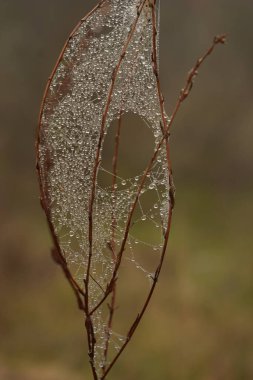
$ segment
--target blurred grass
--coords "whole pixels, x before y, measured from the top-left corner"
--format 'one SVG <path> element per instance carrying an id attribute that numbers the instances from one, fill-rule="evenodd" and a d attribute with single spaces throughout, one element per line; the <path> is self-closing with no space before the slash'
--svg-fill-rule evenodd
<path id="1" fill-rule="evenodd" d="M 252 278 L 253 272 L 253 240 L 252 236 L 253 190 L 252 166 L 253 158 L 252 67 L 253 63 L 251 17 L 253 9 L 253 1 L 222 0 L 218 2 L 181 0 L 175 3 L 164 2 L 161 28 L 161 75 L 169 111 L 188 70 L 216 32 L 229 32 L 229 44 L 215 54 L 201 72 L 191 97 L 184 106 L 175 126 L 172 138 L 172 152 L 177 190 L 177 199 L 168 253 L 160 281 L 148 312 L 128 349 L 111 375 L 109 379 L 134 380 L 138 379 L 209 380 L 248 380 L 253 378 Z M 0 97 L 1 124 L 0 167 L 3 178 L 1 189 L 0 286 L 1 307 L 0 312 L 0 380 L 39 380 L 90 379 L 86 351 L 84 323 L 73 296 L 61 272 L 50 259 L 50 242 L 44 217 L 39 205 L 33 146 L 38 110 L 45 81 L 67 34 L 76 22 L 96 1 L 84 4 L 82 0 L 68 0 L 44 2 L 1 0 L 0 5 L 1 34 L 0 38 L 3 54 L 0 73 L 4 91 Z M 125 300 L 127 304 L 135 303 L 142 286 L 132 281 L 125 281 L 122 291 L 133 296 Z"/>
<path id="2" fill-rule="evenodd" d="M 115 371 L 111 374 L 111 379 L 168 379 L 250 379 L 252 375 L 252 358 L 253 342 L 252 319 L 252 268 L 253 260 L 250 250 L 252 243 L 248 224 L 241 226 L 236 223 L 240 218 L 240 214 L 252 216 L 252 198 L 246 194 L 237 197 L 217 193 L 215 197 L 208 189 L 179 190 L 169 250 L 160 282 L 149 310 L 136 336 Z M 1 361 L 9 368 L 15 368 L 21 379 L 26 379 L 26 368 L 37 366 L 43 368 L 52 367 L 58 369 L 60 374 L 66 370 L 77 377 L 87 373 L 87 364 L 85 338 L 82 316 L 77 309 L 74 298 L 59 269 L 50 261 L 48 236 L 44 221 L 38 211 L 36 218 L 32 215 L 24 222 L 16 219 L 9 226 L 9 231 L 20 231 L 16 249 L 20 254 L 12 258 L 9 254 L 2 266 L 1 277 L 4 281 L 5 287 L 1 297 L 5 306 L 1 313 L 1 339 L 0 343 Z M 128 280 L 123 287 L 125 292 L 137 296 L 140 289 L 138 284 Z M 40 226 L 39 230 L 44 229 L 36 236 L 33 232 L 33 225 Z M 43 379 L 59 379 L 56 374 L 50 377 L 50 369 Z M 31 231 L 32 242 L 27 231 Z"/>

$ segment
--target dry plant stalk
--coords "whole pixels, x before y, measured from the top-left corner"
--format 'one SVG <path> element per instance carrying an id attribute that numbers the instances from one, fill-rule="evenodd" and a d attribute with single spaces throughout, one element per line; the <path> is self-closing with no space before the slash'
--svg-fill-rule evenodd
<path id="1" fill-rule="evenodd" d="M 37 167 L 39 178 L 42 205 L 47 218 L 54 245 L 52 252 L 54 259 L 62 268 L 68 281 L 74 292 L 80 309 L 84 313 L 90 363 L 94 380 L 104 380 L 131 339 L 147 308 L 157 283 L 163 263 L 169 237 L 175 198 L 169 142 L 170 130 L 183 101 L 188 97 L 199 68 L 218 43 L 225 43 L 225 36 L 215 37 L 212 45 L 190 72 L 170 118 L 166 115 L 159 76 L 158 58 L 159 18 L 159 5 L 157 0 L 102 0 L 77 26 L 71 34 L 62 51 L 46 87 L 40 114 L 37 147 Z M 143 173 L 133 178 L 121 178 L 118 172 L 118 163 L 123 116 L 131 112 L 140 116 L 154 135 L 154 151 Z M 118 278 L 123 260 L 129 262 L 149 280 L 150 286 L 141 309 L 125 334 L 118 334 L 112 330 L 115 318 Z M 107 171 L 102 165 L 103 144 L 113 119 L 118 119 L 111 172 Z M 146 269 L 135 257 L 135 244 L 140 244 L 145 252 L 152 251 L 157 263 L 152 271 Z M 155 242 L 143 241 L 134 235 L 135 225 L 156 229 Z M 108 175 L 111 185 L 106 187 L 98 181 L 100 173 Z M 143 207 L 145 194 L 150 195 L 150 205 Z"/>

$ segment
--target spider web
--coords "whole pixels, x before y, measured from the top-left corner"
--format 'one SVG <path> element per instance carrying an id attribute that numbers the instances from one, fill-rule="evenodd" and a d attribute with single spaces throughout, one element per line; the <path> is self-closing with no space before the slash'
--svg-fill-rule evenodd
<path id="1" fill-rule="evenodd" d="M 50 209 L 50 216 L 63 253 L 77 282 L 83 289 L 88 265 L 89 237 L 89 208 L 95 159 L 103 115 L 113 74 L 132 25 L 137 16 L 137 10 L 140 0 L 108 0 L 95 12 L 82 22 L 70 39 L 53 77 L 44 104 L 40 132 L 39 156 L 41 181 Z M 152 132 L 155 148 L 163 136 L 161 128 L 162 119 L 156 81 L 152 64 L 152 42 L 153 30 L 150 9 L 147 4 L 139 18 L 135 31 L 126 52 L 117 76 L 106 121 L 105 137 L 113 121 L 129 113 L 137 114 Z M 115 186 L 104 187 L 97 180 L 93 216 L 93 253 L 90 272 L 89 293 L 91 310 L 99 303 L 110 280 L 115 266 L 110 247 L 113 238 L 116 252 L 120 249 L 130 208 L 135 199 L 137 188 L 143 173 L 131 178 L 123 178 L 108 170 L 100 164 L 98 172 L 115 179 Z M 141 191 L 124 252 L 124 260 L 129 262 L 146 277 L 152 279 L 153 273 L 136 256 L 136 252 L 150 250 L 156 255 L 159 260 L 164 241 L 164 230 L 167 222 L 169 205 L 169 182 L 165 146 L 162 147 Z M 94 361 L 97 372 L 101 374 L 104 363 L 104 353 L 108 331 L 107 316 L 100 307 L 92 316 L 96 340 Z M 118 351 L 125 342 L 126 336 L 110 331 L 110 347 Z M 155 230 L 150 236 L 139 236 L 138 231 Z"/>

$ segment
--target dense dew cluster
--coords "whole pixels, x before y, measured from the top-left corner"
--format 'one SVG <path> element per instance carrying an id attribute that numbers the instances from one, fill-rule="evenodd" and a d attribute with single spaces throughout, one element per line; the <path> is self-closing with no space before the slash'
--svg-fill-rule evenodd
<path id="1" fill-rule="evenodd" d="M 95 158 L 101 129 L 102 118 L 115 69 L 132 26 L 137 16 L 137 10 L 140 0 L 108 0 L 95 12 L 82 22 L 70 39 L 53 77 L 46 96 L 41 120 L 39 152 L 40 172 L 43 190 L 50 210 L 50 216 L 63 253 L 72 271 L 74 277 L 83 288 L 86 279 L 89 245 L 88 235 L 89 231 L 88 217 Z M 150 8 L 146 5 L 143 10 L 117 75 L 106 120 L 104 140 L 112 122 L 123 114 L 134 113 L 141 117 L 154 136 L 154 149 L 162 138 L 160 106 L 152 63 L 152 41 L 153 31 Z M 117 177 L 115 186 L 103 186 L 97 179 L 93 215 L 93 253 L 89 283 L 90 305 L 91 310 L 100 301 L 112 275 L 115 264 L 110 247 L 112 239 L 117 253 L 121 245 L 127 218 L 143 173 L 131 178 Z M 145 253 L 146 250 L 151 250 L 158 260 L 164 239 L 163 234 L 167 219 L 169 204 L 169 183 L 165 148 L 163 145 L 141 192 L 128 237 L 123 259 L 131 262 L 136 269 L 143 272 L 147 278 L 152 278 L 152 271 L 136 258 L 136 251 Z M 107 316 L 99 308 L 92 316 L 96 338 L 95 363 L 97 370 L 103 367 L 103 356 L 107 333 Z M 110 331 L 110 343 L 117 351 L 125 341 L 125 337 Z M 113 178 L 113 174 L 100 164 L 98 173 L 105 173 Z M 149 231 L 147 238 L 141 238 L 137 232 L 144 229 Z"/>

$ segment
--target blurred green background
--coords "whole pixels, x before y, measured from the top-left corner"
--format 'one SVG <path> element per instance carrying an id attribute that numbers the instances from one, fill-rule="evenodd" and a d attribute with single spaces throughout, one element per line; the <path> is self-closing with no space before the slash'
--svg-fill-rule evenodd
<path id="1" fill-rule="evenodd" d="M 228 45 L 219 48 L 202 69 L 190 98 L 185 104 L 174 126 L 172 140 L 172 154 L 177 192 L 177 201 L 168 253 L 159 285 L 147 314 L 133 341 L 109 378 L 113 380 L 161 379 L 184 380 L 253 380 L 252 276 L 253 272 L 253 247 L 252 226 L 253 204 L 253 146 L 253 33 L 252 26 L 253 0 L 179 0 L 175 1 L 161 0 L 161 76 L 168 114 L 172 109 L 187 72 L 217 33 L 228 33 Z M 75 300 L 59 268 L 55 266 L 50 257 L 50 240 L 44 216 L 40 207 L 35 165 L 34 143 L 40 102 L 47 78 L 70 31 L 80 18 L 94 5 L 96 1 L 68 0 L 0 0 L 0 45 L 1 49 L 0 72 L 1 82 L 0 109 L 1 124 L 0 139 L 1 197 L 0 210 L 1 214 L 0 297 L 0 380 L 67 380 L 91 379 L 86 354 L 85 334 L 82 317 L 76 307 Z M 130 293 L 138 291 L 138 284 L 125 284 Z"/>

